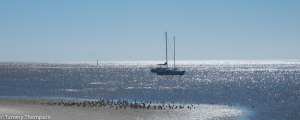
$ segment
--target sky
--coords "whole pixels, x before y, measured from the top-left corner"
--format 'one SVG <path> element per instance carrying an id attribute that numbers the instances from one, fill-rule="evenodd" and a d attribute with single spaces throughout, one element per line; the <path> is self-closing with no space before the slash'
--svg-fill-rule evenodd
<path id="1" fill-rule="evenodd" d="M 153 0 L 149 1 L 139 0 L 91 0 L 87 1 L 81 0 L 0 0 L 0 62 L 15 61 L 35 61 L 39 62 L 50 61 L 139 61 L 165 60 L 165 32 L 167 30 L 170 50 L 173 49 L 173 35 L 176 39 L 176 60 L 257 60 L 300 59 L 300 13 L 300 0 L 187 0 Z M 174 56 L 169 55 L 169 60 Z M 172 54 L 172 50 L 167 53 Z"/>

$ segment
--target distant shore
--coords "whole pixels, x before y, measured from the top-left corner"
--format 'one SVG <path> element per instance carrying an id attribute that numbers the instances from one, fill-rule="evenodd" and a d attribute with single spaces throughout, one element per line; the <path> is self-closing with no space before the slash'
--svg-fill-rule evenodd
<path id="1" fill-rule="evenodd" d="M 0 98 L 0 117 L 8 119 L 15 117 L 15 119 L 19 119 L 16 117 L 23 117 L 23 120 L 29 117 L 38 119 L 65 120 L 80 120 L 87 119 L 91 120 L 108 119 L 170 119 L 211 119 L 226 118 L 233 119 L 243 114 L 244 113 L 240 110 L 235 109 L 229 106 L 216 105 L 190 104 L 157 104 L 143 103 L 131 103 L 122 101 L 118 102 L 110 102 L 108 106 L 107 100 L 97 101 L 87 101 L 72 99 L 63 99 L 41 98 Z M 128 106 L 124 108 L 127 103 Z M 120 105 L 123 104 L 124 106 Z"/>

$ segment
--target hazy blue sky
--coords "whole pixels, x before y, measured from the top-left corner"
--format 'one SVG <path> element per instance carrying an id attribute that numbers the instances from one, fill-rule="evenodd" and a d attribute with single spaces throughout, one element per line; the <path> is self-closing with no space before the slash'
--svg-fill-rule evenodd
<path id="1" fill-rule="evenodd" d="M 300 0 L 184 0 L 170 0 L 166 1 L 162 0 L 153 0 L 149 1 L 137 0 L 133 1 L 129 0 L 122 0 L 118 1 L 112 0 L 79 1 L 75 0 L 0 0 L 0 61 L 97 61 L 122 61 L 145 60 L 164 60 L 164 33 L 166 30 L 170 41 L 176 36 L 176 58 L 179 60 L 255 60 L 278 59 L 300 59 Z"/>

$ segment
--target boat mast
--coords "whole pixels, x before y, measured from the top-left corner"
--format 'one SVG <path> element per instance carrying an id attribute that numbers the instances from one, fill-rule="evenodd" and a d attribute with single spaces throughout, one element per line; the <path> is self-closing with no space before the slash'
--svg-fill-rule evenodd
<path id="1" fill-rule="evenodd" d="M 175 69 L 175 35 L 174 37 L 174 71 Z"/>
<path id="2" fill-rule="evenodd" d="M 167 57 L 167 32 L 165 32 L 166 44 L 166 63 L 168 62 Z M 167 68 L 168 68 L 168 64 L 167 63 Z"/>

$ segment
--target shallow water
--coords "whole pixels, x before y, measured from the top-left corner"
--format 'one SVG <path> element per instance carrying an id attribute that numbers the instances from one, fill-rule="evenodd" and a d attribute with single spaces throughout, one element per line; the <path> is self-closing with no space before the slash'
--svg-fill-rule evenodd
<path id="1" fill-rule="evenodd" d="M 155 66 L 155 64 L 164 62 L 144 61 L 140 61 L 100 62 L 98 66 L 93 62 L 50 62 L 46 63 L 36 62 L 0 62 L 0 79 L 1 83 L 0 90 L 0 96 L 19 97 L 50 97 L 67 98 L 90 99 L 123 99 L 143 101 L 148 100 L 162 102 L 171 102 L 181 103 L 185 102 L 194 104 L 197 103 L 208 104 L 211 102 L 218 105 L 232 105 L 244 111 L 244 115 L 237 118 L 241 119 L 300 119 L 300 73 L 300 60 L 278 60 L 276 61 L 180 61 L 176 62 L 179 68 L 186 71 L 186 74 L 182 76 L 158 76 L 150 72 L 150 68 Z"/>

